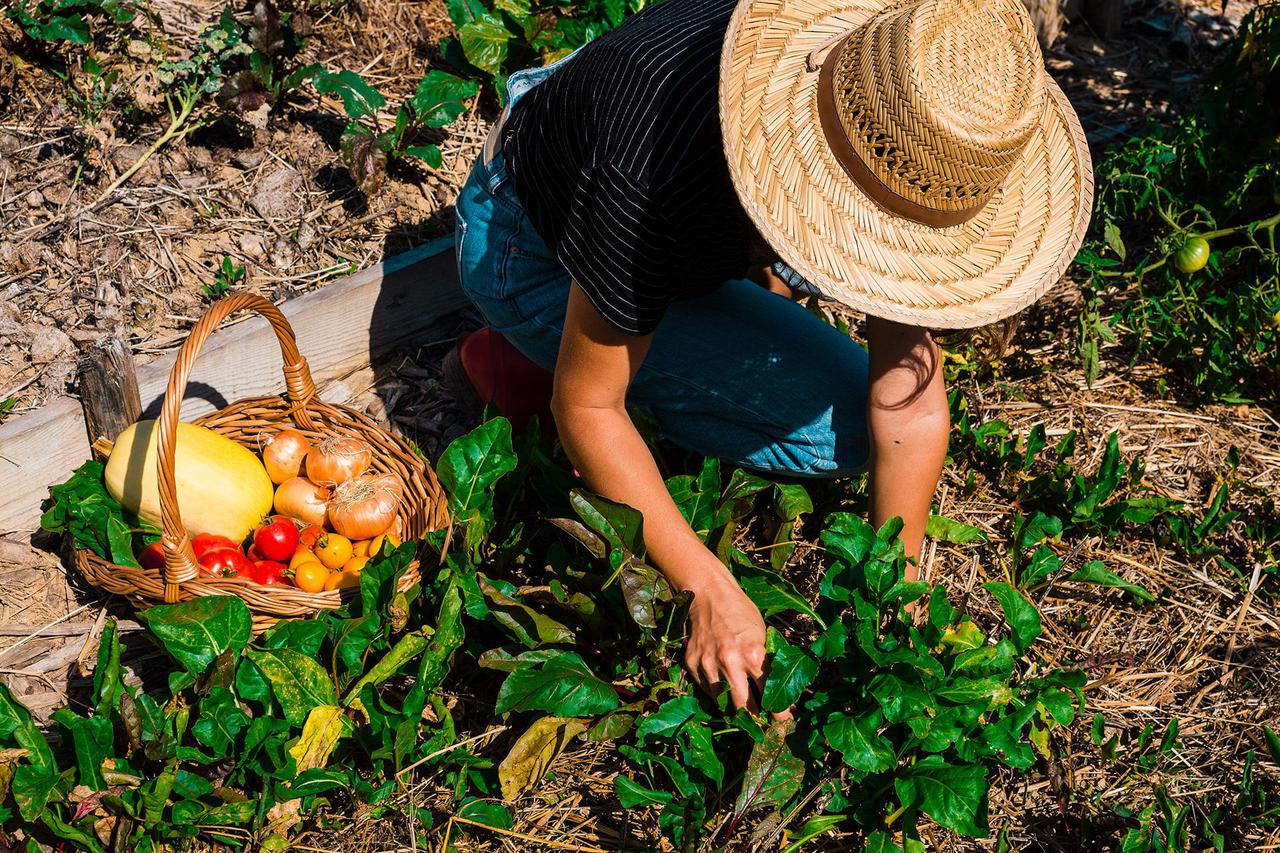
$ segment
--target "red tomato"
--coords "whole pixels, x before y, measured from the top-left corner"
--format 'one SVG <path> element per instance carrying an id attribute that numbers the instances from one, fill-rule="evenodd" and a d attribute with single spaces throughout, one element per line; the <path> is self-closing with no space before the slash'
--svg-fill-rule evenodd
<path id="1" fill-rule="evenodd" d="M 291 520 L 276 516 L 267 524 L 257 529 L 254 534 L 254 548 L 267 560 L 288 562 L 298 548 L 300 537 L 296 526 Z"/>
<path id="2" fill-rule="evenodd" d="M 164 555 L 160 540 L 146 546 L 138 555 L 138 559 L 140 564 L 143 569 L 154 570 L 162 568 L 164 564 Z"/>
<path id="3" fill-rule="evenodd" d="M 286 581 L 283 574 L 287 568 L 283 563 L 267 560 L 260 560 L 254 562 L 254 572 L 251 578 L 262 585 L 270 585 L 285 584 Z"/>
<path id="4" fill-rule="evenodd" d="M 230 549 L 239 552 L 239 545 L 227 537 L 214 534 L 199 534 L 191 540 L 197 561 L 207 552 L 218 549 Z"/>
<path id="5" fill-rule="evenodd" d="M 301 531 L 299 538 L 300 546 L 309 551 L 314 551 L 317 540 L 324 536 L 326 532 L 323 527 L 313 525 L 308 527 Z"/>
<path id="6" fill-rule="evenodd" d="M 245 551 L 247 558 L 254 563 L 266 559 L 266 558 L 254 545 L 250 545 Z"/>
<path id="7" fill-rule="evenodd" d="M 206 575 L 216 577 L 230 577 L 238 575 L 252 578 L 254 570 L 254 564 L 237 549 L 227 548 L 206 551 L 198 560 Z"/>

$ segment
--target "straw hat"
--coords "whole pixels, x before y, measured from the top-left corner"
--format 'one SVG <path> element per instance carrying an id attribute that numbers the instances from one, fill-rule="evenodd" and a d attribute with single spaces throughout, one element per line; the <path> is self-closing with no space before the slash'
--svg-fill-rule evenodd
<path id="1" fill-rule="evenodd" d="M 1091 161 L 1079 121 L 1059 87 L 1046 74 L 1032 23 L 1021 0 L 740 0 L 727 31 L 721 60 L 720 115 L 727 158 L 739 198 L 762 235 L 791 267 L 831 298 L 873 315 L 931 328 L 966 328 L 997 321 L 1027 307 L 1060 278 L 1084 238 L 1094 192 Z"/>

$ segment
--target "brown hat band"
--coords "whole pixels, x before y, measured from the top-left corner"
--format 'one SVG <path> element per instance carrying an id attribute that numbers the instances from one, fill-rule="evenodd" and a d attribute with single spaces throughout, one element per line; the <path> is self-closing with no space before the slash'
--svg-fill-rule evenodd
<path id="1" fill-rule="evenodd" d="M 932 227 L 948 227 L 961 224 L 975 217 L 986 205 L 985 201 L 973 207 L 957 210 L 940 210 L 924 206 L 905 198 L 888 186 L 874 174 L 850 143 L 838 113 L 834 89 L 834 66 L 849 36 L 845 35 L 831 50 L 821 65 L 817 93 L 817 110 L 826 141 L 835 158 L 844 170 L 873 201 L 890 213 Z M 814 67 L 811 54 L 809 68 Z"/>

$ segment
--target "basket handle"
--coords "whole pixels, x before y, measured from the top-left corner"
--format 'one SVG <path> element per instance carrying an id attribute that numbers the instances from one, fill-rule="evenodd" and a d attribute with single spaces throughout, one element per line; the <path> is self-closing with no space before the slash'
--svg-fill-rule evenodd
<path id="1" fill-rule="evenodd" d="M 267 319 L 275 333 L 281 349 L 286 387 L 294 421 L 304 429 L 315 429 L 316 425 L 305 405 L 317 394 L 306 360 L 300 355 L 292 328 L 278 308 L 265 298 L 251 293 L 236 293 L 215 303 L 193 328 L 179 351 L 170 375 L 158 422 L 158 481 L 162 526 L 162 547 L 164 554 L 164 600 L 168 603 L 176 603 L 181 584 L 198 577 L 198 566 L 189 536 L 181 520 L 177 497 L 175 474 L 177 426 L 190 371 L 204 344 L 225 318 L 243 309 L 253 310 Z"/>

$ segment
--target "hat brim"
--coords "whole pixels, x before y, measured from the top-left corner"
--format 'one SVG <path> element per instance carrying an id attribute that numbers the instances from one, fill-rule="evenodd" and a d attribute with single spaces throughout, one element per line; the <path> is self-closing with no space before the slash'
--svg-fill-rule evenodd
<path id="1" fill-rule="evenodd" d="M 719 90 L 720 117 L 727 160 L 740 201 L 761 234 L 786 262 L 827 297 L 874 316 L 929 328 L 968 328 L 994 322 L 1028 307 L 1058 281 L 1078 250 L 1089 222 L 1093 193 L 1092 163 L 1080 121 L 1059 87 L 1046 75 L 1047 103 L 1041 128 L 1002 186 L 978 214 L 963 224 L 934 228 L 887 212 L 848 176 L 824 140 L 815 92 L 820 74 L 807 68 L 808 54 L 840 34 L 850 31 L 888 4 L 874 0 L 740 0 L 730 23 L 722 51 Z"/>

